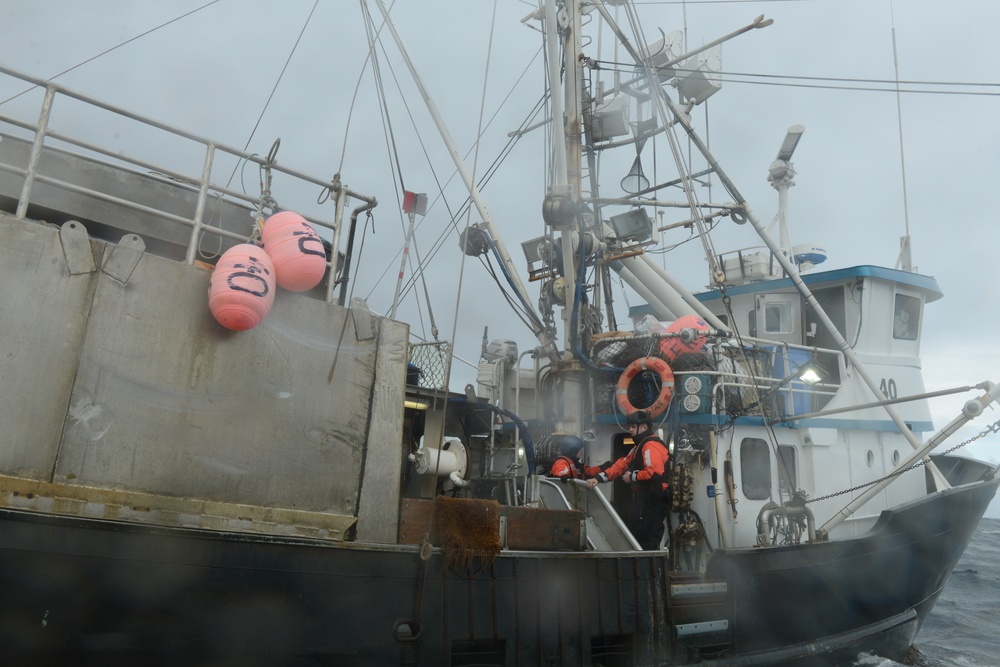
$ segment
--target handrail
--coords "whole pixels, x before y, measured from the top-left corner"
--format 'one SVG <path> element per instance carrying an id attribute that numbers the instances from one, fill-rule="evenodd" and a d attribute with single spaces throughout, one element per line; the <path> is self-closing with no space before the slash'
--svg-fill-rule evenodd
<path id="1" fill-rule="evenodd" d="M 254 154 L 250 154 L 240 149 L 214 142 L 204 137 L 170 125 L 126 110 L 104 102 L 48 80 L 42 79 L 23 72 L 0 65 L 0 73 L 23 80 L 36 86 L 47 89 L 104 110 L 207 146 L 214 143 L 217 149 L 263 166 L 267 163 L 267 159 Z M 292 177 L 324 187 L 332 185 L 331 181 L 320 179 L 275 163 L 271 167 Z M 38 126 L 26 126 L 26 129 L 39 130 Z M 365 198 L 355 195 L 350 195 L 361 199 Z"/>
<path id="2" fill-rule="evenodd" d="M 578 479 L 571 479 L 566 483 L 578 487 L 589 503 L 591 499 L 595 499 L 603 514 L 610 519 L 618 534 L 632 550 L 641 551 L 642 549 L 614 507 L 605 495 L 596 488 L 592 489 L 587 488 L 585 481 Z M 580 509 L 575 503 L 571 503 L 561 488 L 550 479 L 542 477 L 539 480 L 540 485 L 545 485 L 554 489 L 566 504 L 568 509 Z M 592 519 L 596 520 L 593 512 L 584 512 Z M 594 540 L 588 534 L 588 539 L 591 545 L 595 546 Z M 608 538 L 607 534 L 602 532 L 604 539 Z"/>
<path id="3" fill-rule="evenodd" d="M 361 210 L 373 208 L 377 203 L 375 198 L 350 190 L 341 183 L 339 173 L 329 180 L 312 176 L 278 163 L 271 155 L 264 157 L 207 138 L 104 102 L 51 81 L 0 65 L 0 73 L 44 89 L 45 93 L 37 122 L 33 123 L 0 113 L 0 123 L 32 133 L 31 150 L 27 165 L 23 168 L 12 164 L 0 164 L 0 171 L 23 177 L 15 214 L 18 219 L 25 219 L 35 184 L 43 184 L 158 217 L 171 223 L 190 227 L 190 237 L 186 247 L 185 262 L 193 264 L 203 233 L 234 240 L 246 240 L 246 236 L 204 222 L 210 203 L 230 199 L 261 210 L 265 207 L 260 199 L 233 190 L 212 180 L 212 168 L 220 152 L 266 169 L 286 175 L 295 181 L 321 187 L 317 203 L 333 202 L 336 208 L 328 221 L 298 211 L 310 223 L 333 231 L 334 249 L 327 262 L 331 278 L 326 300 L 333 299 L 332 284 L 337 273 L 339 226 L 350 197 L 365 203 Z M 167 133 L 176 139 L 184 139 L 198 144 L 205 150 L 198 175 L 188 175 L 135 156 L 107 149 L 50 128 L 50 120 L 53 106 L 58 97 L 68 97 L 89 106 Z M 130 170 L 137 167 L 151 172 L 154 177 L 169 179 L 181 188 L 190 188 L 197 198 L 192 217 L 186 217 L 136 201 L 132 201 L 38 172 L 43 150 L 57 154 L 80 157 L 84 156 L 51 144 L 54 140 L 114 160 L 117 164 L 86 157 L 97 164 Z"/>
<path id="4" fill-rule="evenodd" d="M 716 378 L 714 385 L 717 396 L 716 405 L 722 405 L 718 399 L 725 397 L 726 389 L 761 393 L 775 391 L 775 397 L 781 399 L 785 406 L 783 422 L 791 420 L 796 413 L 813 412 L 813 407 L 806 410 L 796 404 L 796 397 L 812 396 L 825 397 L 819 401 L 824 406 L 841 388 L 840 378 L 844 377 L 846 369 L 843 351 L 756 337 L 743 336 L 740 340 L 746 350 L 753 350 L 753 355 L 762 360 L 766 354 L 771 374 L 760 374 L 743 365 L 744 361 L 738 353 L 730 359 L 737 364 L 729 370 L 718 365 L 714 370 L 698 367 L 688 368 L 670 363 L 675 377 L 675 386 L 680 387 L 684 375 L 704 375 Z M 602 338 L 593 344 L 592 357 L 599 359 L 606 350 L 622 356 L 655 354 L 660 341 L 678 337 L 680 332 L 650 334 L 624 335 Z M 788 382 L 794 366 L 799 365 L 795 352 L 801 357 L 815 358 L 832 376 L 815 385 L 805 387 L 797 382 Z M 720 348 L 706 348 L 701 351 L 714 355 L 716 365 L 721 359 Z M 608 370 L 620 370 L 616 365 Z"/>

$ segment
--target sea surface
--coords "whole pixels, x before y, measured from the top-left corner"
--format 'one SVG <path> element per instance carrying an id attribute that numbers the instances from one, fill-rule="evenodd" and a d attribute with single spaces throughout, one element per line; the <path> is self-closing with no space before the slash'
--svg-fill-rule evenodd
<path id="1" fill-rule="evenodd" d="M 903 664 L 877 656 L 861 654 L 855 662 L 853 667 L 1000 667 L 1000 519 L 983 519 L 962 558 L 957 565 L 926 622 L 915 640 L 913 652 Z"/>

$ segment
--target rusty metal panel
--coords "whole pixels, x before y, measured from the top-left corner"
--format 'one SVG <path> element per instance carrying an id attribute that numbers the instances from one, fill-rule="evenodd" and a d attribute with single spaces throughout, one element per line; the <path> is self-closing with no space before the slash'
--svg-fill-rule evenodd
<path id="1" fill-rule="evenodd" d="M 41 480 L 48 479 L 52 471 L 86 327 L 87 316 L 97 274 L 91 271 L 70 275 L 58 228 L 33 222 L 23 222 L 0 212 L 0 378 L 0 424 L 4 425 L 0 445 L 0 472 Z M 72 245 L 82 256 L 93 251 L 85 233 L 82 242 Z"/>

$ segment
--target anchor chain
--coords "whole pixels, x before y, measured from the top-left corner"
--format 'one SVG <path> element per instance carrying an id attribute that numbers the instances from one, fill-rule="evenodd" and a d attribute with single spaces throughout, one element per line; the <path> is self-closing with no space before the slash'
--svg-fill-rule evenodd
<path id="1" fill-rule="evenodd" d="M 857 491 L 893 478 L 926 464 L 922 459 L 904 469 L 898 470 L 883 477 L 860 485 L 820 497 L 805 499 L 806 504 L 820 501 Z M 991 433 L 1000 433 L 1000 419 L 986 428 L 978 434 L 942 453 L 941 455 L 947 455 Z"/>

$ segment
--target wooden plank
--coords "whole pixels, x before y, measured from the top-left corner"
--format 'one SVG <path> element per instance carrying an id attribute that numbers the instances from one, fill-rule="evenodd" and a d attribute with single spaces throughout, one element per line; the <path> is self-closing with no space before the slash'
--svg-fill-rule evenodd
<path id="1" fill-rule="evenodd" d="M 506 548 L 518 550 L 580 550 L 582 525 L 584 517 L 582 512 L 574 510 L 556 510 L 519 507 L 504 507 L 502 514 L 506 516 L 507 526 Z"/>
<path id="2" fill-rule="evenodd" d="M 506 520 L 506 542 L 504 546 L 508 549 L 549 551 L 556 550 L 580 550 L 582 523 L 585 517 L 583 513 L 575 510 L 557 510 L 501 506 L 501 515 Z M 398 536 L 399 544 L 417 544 L 421 541 L 429 523 L 433 506 L 433 500 L 402 499 Z M 436 535 L 432 535 L 432 541 L 437 542 Z"/>
<path id="3" fill-rule="evenodd" d="M 398 534 L 398 544 L 420 544 L 429 523 L 434 502 L 430 500 L 402 498 Z"/>

